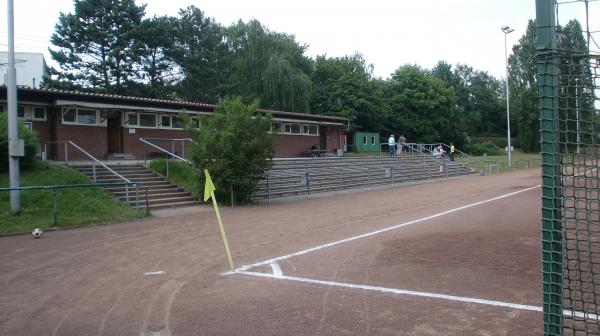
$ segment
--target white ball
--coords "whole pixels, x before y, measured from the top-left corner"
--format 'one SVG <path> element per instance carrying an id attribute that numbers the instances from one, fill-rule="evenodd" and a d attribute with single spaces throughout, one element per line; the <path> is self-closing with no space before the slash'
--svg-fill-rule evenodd
<path id="1" fill-rule="evenodd" d="M 36 238 L 42 238 L 44 233 L 41 229 L 37 228 L 32 231 L 32 236 Z"/>

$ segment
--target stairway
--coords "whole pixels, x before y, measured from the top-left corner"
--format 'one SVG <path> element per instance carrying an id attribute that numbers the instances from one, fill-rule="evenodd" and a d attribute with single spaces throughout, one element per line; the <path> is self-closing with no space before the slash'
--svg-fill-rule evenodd
<path id="1" fill-rule="evenodd" d="M 273 160 L 272 168 L 266 174 L 270 177 L 261 180 L 258 185 L 258 189 L 254 195 L 255 200 L 282 197 L 304 195 L 315 193 L 338 191 L 356 188 L 361 188 L 404 183 L 410 183 L 473 174 L 471 170 L 463 164 L 456 162 L 442 161 L 423 155 L 407 156 L 397 157 L 340 157 L 301 159 L 285 159 Z"/>
<path id="2" fill-rule="evenodd" d="M 193 197 L 192 194 L 177 186 L 169 182 L 163 177 L 149 170 L 145 167 L 141 165 L 109 165 L 110 168 L 122 176 L 135 183 L 140 183 L 139 194 L 139 201 L 142 208 L 146 206 L 146 188 L 148 188 L 148 198 L 147 202 L 150 209 L 159 209 L 198 205 L 202 203 Z M 118 183 L 125 182 L 103 167 L 96 165 L 96 183 Z M 127 203 L 127 190 L 124 186 L 106 187 L 106 189 L 116 198 Z M 92 165 L 72 166 L 86 175 L 93 180 L 93 169 Z M 130 186 L 128 203 L 132 206 L 136 206 L 136 197 L 135 188 Z"/>

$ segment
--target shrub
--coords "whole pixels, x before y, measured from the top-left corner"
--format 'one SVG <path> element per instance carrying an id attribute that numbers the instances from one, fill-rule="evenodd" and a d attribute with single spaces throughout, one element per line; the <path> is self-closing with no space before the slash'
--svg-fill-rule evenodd
<path id="1" fill-rule="evenodd" d="M 257 113 L 257 103 L 250 105 L 243 104 L 240 98 L 227 98 L 219 103 L 212 115 L 203 118 L 199 129 L 192 128 L 188 129 L 195 142 L 191 149 L 191 159 L 196 167 L 202 170 L 207 168 L 216 187 L 215 195 L 218 200 L 225 202 L 230 202 L 232 189 L 234 194 L 234 202 L 242 204 L 250 202 L 252 195 L 256 189 L 258 180 L 265 171 L 270 168 L 275 149 L 274 135 L 270 132 L 271 126 L 271 116 L 264 117 Z M 202 184 L 204 186 L 204 174 L 201 174 Z"/>
<path id="2" fill-rule="evenodd" d="M 478 144 L 470 144 L 467 148 L 467 152 L 472 155 L 476 156 L 480 156 L 484 153 L 490 156 L 495 156 L 504 155 L 505 153 L 504 151 L 492 142 L 488 141 Z"/>
<path id="3" fill-rule="evenodd" d="M 31 168 L 34 166 L 36 159 L 36 154 L 38 143 L 37 135 L 19 122 L 18 127 L 19 137 L 24 140 L 25 146 L 25 156 L 19 158 L 19 163 L 20 169 L 26 170 Z M 8 170 L 8 161 L 9 163 L 8 154 L 8 118 L 7 113 L 0 113 L 0 171 L 4 172 Z"/>

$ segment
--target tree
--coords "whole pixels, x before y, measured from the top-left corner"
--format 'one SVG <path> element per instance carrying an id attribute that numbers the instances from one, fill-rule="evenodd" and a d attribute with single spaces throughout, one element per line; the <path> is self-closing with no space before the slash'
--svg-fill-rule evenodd
<path id="1" fill-rule="evenodd" d="M 419 66 L 407 65 L 395 71 L 388 83 L 387 93 L 391 109 L 390 129 L 404 132 L 409 140 L 428 142 L 453 142 L 459 146 L 464 142 L 464 135 L 460 127 L 460 123 L 456 114 L 456 97 L 453 90 L 445 85 L 441 80 L 423 70 Z"/>
<path id="2" fill-rule="evenodd" d="M 173 45 L 169 54 L 181 70 L 183 78 L 178 85 L 178 95 L 184 99 L 195 100 L 212 103 L 216 103 L 223 96 L 229 65 L 229 53 L 225 43 L 224 28 L 217 23 L 211 18 L 206 16 L 201 10 L 194 6 L 190 6 L 179 11 L 179 17 L 174 23 L 175 36 Z"/>
<path id="3" fill-rule="evenodd" d="M 457 115 L 461 122 L 462 129 L 470 135 L 500 135 L 506 127 L 502 96 L 502 86 L 501 82 L 486 72 L 477 70 L 467 65 L 458 64 L 453 71 L 451 64 L 441 61 L 432 70 L 432 74 L 443 81 L 446 85 L 453 88 L 457 99 Z"/>
<path id="4" fill-rule="evenodd" d="M 537 92 L 537 88 L 535 75 L 536 67 L 535 54 L 536 56 L 535 24 L 533 20 L 530 20 L 525 34 L 513 48 L 513 53 L 509 58 L 509 81 L 511 97 L 510 101 L 511 119 L 511 125 L 515 131 L 519 146 L 525 151 L 530 152 L 539 151 L 539 116 Z"/>
<path id="5" fill-rule="evenodd" d="M 389 116 L 389 107 L 384 100 L 384 82 L 372 77 L 372 65 L 367 65 L 361 54 L 336 58 L 328 58 L 324 56 L 318 56 L 315 61 L 312 77 L 314 92 L 311 103 L 311 109 L 313 113 L 339 116 L 344 117 L 366 130 L 380 130 Z"/>
<path id="6" fill-rule="evenodd" d="M 290 111 L 309 112 L 312 89 L 312 83 L 310 79 L 310 73 L 312 66 L 311 60 L 304 55 L 306 46 L 300 45 L 296 42 L 294 36 L 281 33 L 272 32 L 267 29 L 257 20 L 252 20 L 246 24 L 241 21 L 227 28 L 227 42 L 230 50 L 233 54 L 232 69 L 230 79 L 231 86 L 230 93 L 242 96 L 245 102 L 250 102 L 258 98 L 261 107 L 269 109 L 277 109 Z"/>
<path id="7" fill-rule="evenodd" d="M 50 40 L 54 47 L 49 50 L 52 58 L 59 64 L 60 68 L 58 75 L 58 81 L 69 80 L 76 86 L 109 91 L 118 91 L 121 87 L 132 75 L 138 56 L 134 38 L 134 34 L 139 26 L 144 15 L 145 5 L 136 6 L 133 0 L 74 0 L 74 14 L 61 13 L 57 24 Z"/>
<path id="8" fill-rule="evenodd" d="M 128 84 L 127 90 L 129 95 L 157 98 L 163 98 L 168 96 L 172 92 L 174 83 L 181 77 L 175 62 L 169 54 L 173 48 L 176 22 L 176 18 L 164 16 L 144 19 L 138 27 L 135 33 L 136 47 L 139 53 L 138 61 L 135 65 L 135 75 Z"/>
<path id="9" fill-rule="evenodd" d="M 189 130 L 195 142 L 192 148 L 191 158 L 195 166 L 200 169 L 208 169 L 216 187 L 216 198 L 222 201 L 229 202 L 231 194 L 230 190 L 234 190 L 234 198 L 236 203 L 246 203 L 251 201 L 251 197 L 256 188 L 258 178 L 270 167 L 275 151 L 275 136 L 270 132 L 271 126 L 271 116 L 261 116 L 256 111 L 258 104 L 244 105 L 239 98 L 226 98 L 218 104 L 213 114 L 202 119 L 200 128 Z"/>

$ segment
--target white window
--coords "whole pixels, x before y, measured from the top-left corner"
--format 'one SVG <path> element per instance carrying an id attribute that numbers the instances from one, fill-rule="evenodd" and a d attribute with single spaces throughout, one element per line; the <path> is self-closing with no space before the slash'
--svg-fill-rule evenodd
<path id="1" fill-rule="evenodd" d="M 25 118 L 25 106 L 19 105 L 18 104 L 17 111 L 17 117 L 23 119 Z"/>
<path id="2" fill-rule="evenodd" d="M 33 130 L 32 123 L 33 122 L 23 122 L 23 125 L 30 131 L 32 131 Z"/>
<path id="3" fill-rule="evenodd" d="M 62 120 L 63 124 L 68 124 L 91 125 L 100 125 L 103 123 L 100 119 L 100 111 L 94 109 L 75 107 L 62 107 Z"/>
<path id="4" fill-rule="evenodd" d="M 200 127 L 200 119 L 196 117 L 195 118 L 191 118 L 190 123 L 191 121 L 191 125 L 189 125 L 193 128 L 199 129 Z"/>
<path id="5" fill-rule="evenodd" d="M 302 133 L 306 135 L 317 135 L 319 134 L 318 127 L 317 125 L 308 125 L 304 124 L 306 125 L 302 125 Z"/>
<path id="6" fill-rule="evenodd" d="M 35 120 L 46 120 L 46 108 L 44 107 L 34 107 L 33 110 L 33 115 L 32 119 Z"/>
<path id="7" fill-rule="evenodd" d="M 368 139 L 365 135 L 363 138 L 363 144 L 366 145 L 368 144 Z"/>
<path id="8" fill-rule="evenodd" d="M 130 126 L 137 126 L 138 124 L 138 117 L 137 113 L 126 113 L 126 117 L 124 121 L 124 124 Z"/>
<path id="9" fill-rule="evenodd" d="M 276 122 L 274 122 L 271 129 L 272 133 L 281 134 L 283 133 L 282 123 Z"/>
<path id="10" fill-rule="evenodd" d="M 169 115 L 160 115 L 160 127 L 163 128 L 171 128 L 171 116 Z"/>
<path id="11" fill-rule="evenodd" d="M 185 125 L 183 120 L 180 118 L 176 116 L 172 116 L 172 128 L 183 129 Z"/>
<path id="12" fill-rule="evenodd" d="M 76 115 L 76 110 L 74 109 L 70 109 L 68 110 L 63 112 L 63 122 L 66 123 L 75 123 Z"/>
<path id="13" fill-rule="evenodd" d="M 140 113 L 139 116 L 139 126 L 144 127 L 150 127 L 155 128 L 156 126 L 156 114 L 152 114 Z"/>
<path id="14" fill-rule="evenodd" d="M 373 135 L 371 138 L 371 145 L 375 145 L 375 138 Z"/>
<path id="15" fill-rule="evenodd" d="M 81 109 L 77 109 L 77 124 L 93 125 L 97 124 L 97 111 L 95 110 Z"/>

